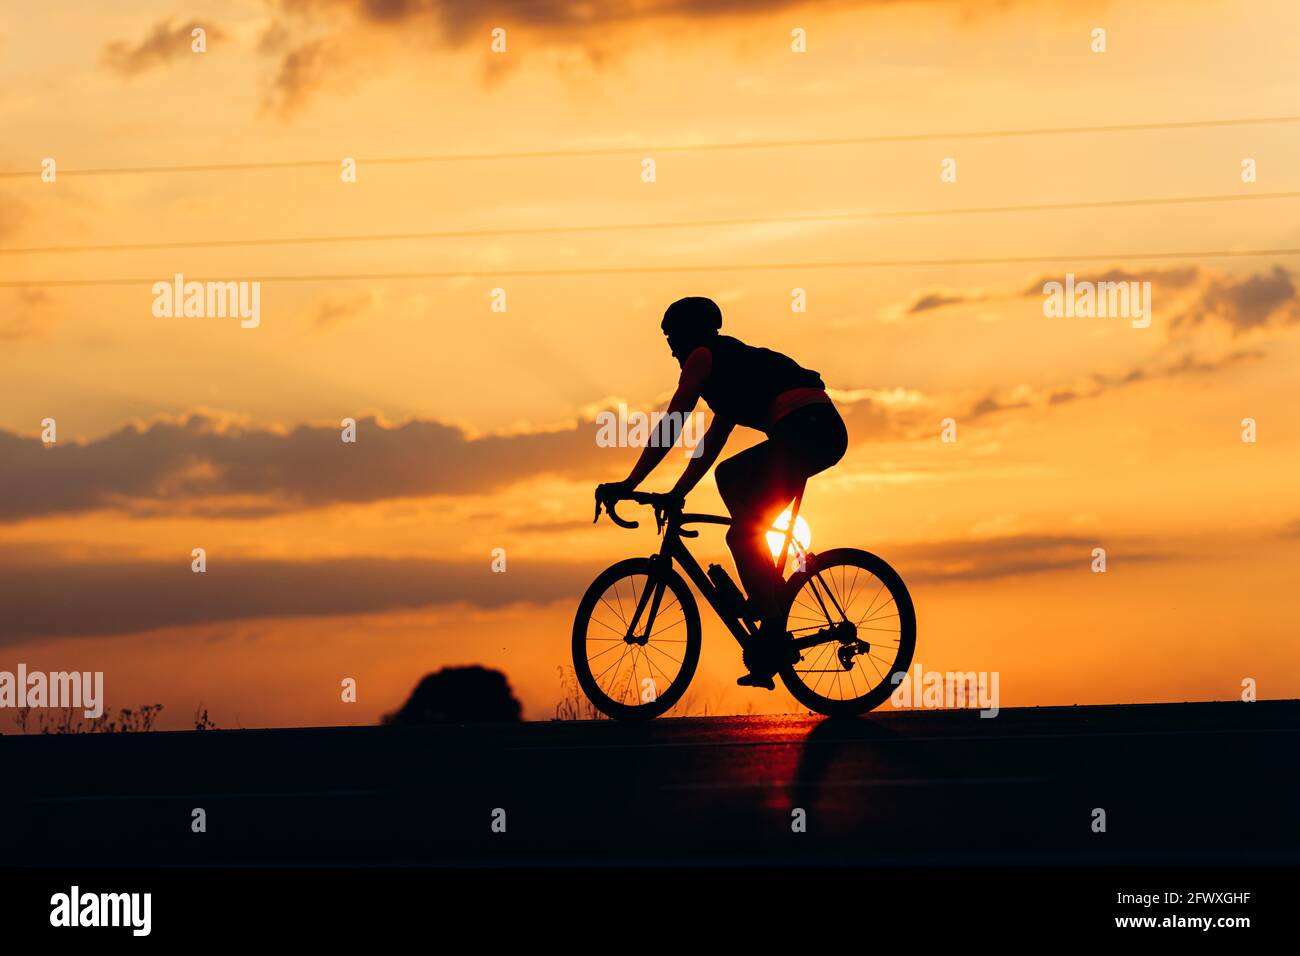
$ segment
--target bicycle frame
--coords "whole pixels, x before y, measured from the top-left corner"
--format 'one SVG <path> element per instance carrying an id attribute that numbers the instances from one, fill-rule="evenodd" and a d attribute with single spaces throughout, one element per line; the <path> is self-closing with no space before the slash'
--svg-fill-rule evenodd
<path id="1" fill-rule="evenodd" d="M 666 562 L 669 568 L 676 562 L 726 626 L 738 644 L 744 647 L 756 636 L 745 619 L 726 608 L 717 588 L 683 542 L 683 537 L 696 537 L 698 532 L 682 529 L 684 524 L 712 524 L 731 526 L 732 520 L 728 517 L 694 513 L 667 516 L 663 532 L 663 539 L 658 553 L 650 558 L 652 562 Z M 828 627 L 816 633 L 793 641 L 796 647 L 801 651 L 837 639 L 834 631 L 837 624 L 822 595 L 829 599 L 839 616 L 839 621 L 847 623 L 847 617 L 819 572 L 814 571 L 809 579 L 813 592 L 827 617 Z M 650 605 L 648 621 L 652 622 L 657 616 L 665 584 L 658 579 L 653 588 L 647 588 L 642 594 L 629 624 L 629 635 L 634 634 L 648 601 Z M 792 542 L 801 495 L 794 499 L 790 522 L 784 534 L 784 545 L 773 566 L 780 572 L 784 567 Z"/>
<path id="2" fill-rule="evenodd" d="M 669 562 L 669 567 L 676 562 L 726 626 L 731 634 L 742 647 L 754 636 L 742 618 L 729 611 L 722 602 L 718 589 L 713 583 L 681 539 L 685 536 L 695 537 L 699 532 L 683 531 L 680 525 L 689 523 L 731 525 L 732 521 L 726 517 L 690 513 L 670 517 L 664 530 L 662 546 L 653 560 Z M 663 583 L 658 583 L 655 589 L 657 593 L 662 593 Z M 657 613 L 657 598 L 651 613 Z"/>

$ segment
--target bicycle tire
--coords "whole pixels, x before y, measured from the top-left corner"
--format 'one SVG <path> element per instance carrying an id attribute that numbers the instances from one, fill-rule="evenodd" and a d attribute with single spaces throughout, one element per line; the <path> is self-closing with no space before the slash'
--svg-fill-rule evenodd
<path id="1" fill-rule="evenodd" d="M 833 666 L 824 671 L 804 667 L 806 654 L 798 661 L 785 663 L 778 672 L 785 686 L 795 699 L 811 710 L 829 716 L 852 716 L 870 711 L 887 699 L 910 667 L 915 650 L 916 634 L 915 608 L 901 576 L 882 558 L 861 549 L 841 548 L 814 555 L 808 567 L 792 575 L 785 587 L 783 603 L 787 634 L 814 626 L 803 624 L 804 618 L 796 613 L 796 603 L 813 574 L 826 575 L 839 569 L 846 592 L 848 588 L 847 570 L 866 571 L 886 590 L 897 609 L 898 625 L 898 645 L 891 649 L 894 656 L 887 673 L 881 673 L 877 664 L 872 664 L 881 680 L 865 693 L 848 698 L 830 697 L 817 691 L 821 677 L 811 687 L 806 680 L 809 673 L 830 673 L 836 671 Z M 862 620 L 880 620 L 870 616 L 879 598 L 875 595 Z M 847 607 L 857 598 L 847 595 L 838 599 Z M 834 684 L 842 688 L 843 680 L 837 675 Z M 796 621 L 800 622 L 800 628 L 790 626 Z M 844 673 L 853 674 L 851 668 Z"/>
<path id="2" fill-rule="evenodd" d="M 688 584 L 674 568 L 664 566 L 661 561 L 641 557 L 625 559 L 602 571 L 588 588 L 580 602 L 575 616 L 572 637 L 572 651 L 574 670 L 580 686 L 593 706 L 611 718 L 627 721 L 652 719 L 666 712 L 679 702 L 696 671 L 701 647 L 701 624 L 698 608 Z M 616 700 L 601 684 L 599 677 L 592 669 L 589 645 L 592 641 L 590 627 L 597 609 L 605 595 L 625 579 L 630 579 L 627 589 L 638 595 L 635 581 L 636 576 L 644 576 L 648 584 L 656 575 L 664 581 L 666 595 L 670 592 L 680 606 L 685 624 L 680 668 L 664 690 L 656 692 L 652 700 L 644 701 L 640 688 L 631 697 L 639 703 L 627 704 L 625 692 Z M 646 649 L 645 657 L 652 682 L 655 663 Z M 611 637 L 596 638 L 611 642 L 610 652 L 618 649 Z M 633 675 L 635 679 L 636 651 L 633 651 Z M 649 642 L 656 640 L 652 631 Z M 671 623 L 666 631 L 677 626 Z M 619 674 L 613 678 L 616 686 Z"/>

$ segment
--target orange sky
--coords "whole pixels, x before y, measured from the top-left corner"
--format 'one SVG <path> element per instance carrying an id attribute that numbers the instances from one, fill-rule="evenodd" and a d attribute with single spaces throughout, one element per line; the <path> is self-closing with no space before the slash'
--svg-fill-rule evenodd
<path id="1" fill-rule="evenodd" d="M 365 723 L 396 707 L 421 674 L 446 664 L 483 663 L 505 670 L 531 719 L 554 714 L 573 610 L 587 580 L 613 559 L 652 548 L 652 533 L 589 525 L 591 486 L 626 474 L 636 452 L 596 447 L 593 413 L 621 402 L 646 411 L 667 399 L 677 372 L 656 325 L 665 305 L 684 294 L 715 297 L 733 335 L 787 352 L 825 377 L 850 424 L 850 454 L 808 494 L 814 548 L 853 543 L 885 555 L 911 584 L 920 620 L 917 660 L 930 670 L 999 670 L 1002 705 L 1235 698 L 1249 676 L 1265 698 L 1300 695 L 1293 565 L 1300 552 L 1296 254 L 1146 259 L 1141 254 L 1300 248 L 1300 180 L 1300 123 L 755 148 L 673 150 L 668 147 L 1283 117 L 1294 114 L 1300 15 L 1293 4 L 1164 3 L 1046 4 L 719 2 L 706 17 L 677 2 L 563 4 L 229 0 L 209 3 L 23 4 L 0 9 L 0 172 L 0 239 L 0 668 L 103 669 L 110 708 L 163 702 L 163 726 L 182 727 L 200 701 L 220 726 Z M 323 276 L 311 281 L 263 281 L 261 323 L 152 317 L 150 284 L 179 272 L 204 278 Z M 1043 281 L 1116 271 L 1153 284 L 1153 323 L 1043 317 Z M 718 625 L 706 623 L 704 657 L 686 711 L 797 710 L 788 694 L 737 689 L 738 651 Z M 259 245 L 250 240 L 494 230 L 530 234 Z M 1059 257 L 1056 261 L 809 268 L 806 263 Z M 275 168 L 80 174 L 76 170 L 285 163 Z M 373 159 L 539 152 L 570 155 L 401 163 Z M 763 222 L 566 232 L 554 228 L 730 220 Z M 474 273 L 453 279 L 346 279 L 329 277 L 411 272 Z M 188 567 L 192 547 L 206 548 L 211 570 L 200 593 Z M 1120 200 L 1241 196 L 1208 202 L 1096 206 Z M 172 248 L 46 252 L 20 250 L 154 243 Z M 953 210 L 1093 203 L 1087 208 L 958 213 Z M 362 422 L 356 446 L 337 441 L 342 417 Z M 339 181 L 343 156 L 360 158 L 357 183 Z M 208 52 L 190 52 L 191 25 L 208 29 Z M 358 703 L 339 701 L 341 678 L 359 680 Z M 41 448 L 40 421 L 53 417 L 59 443 Z M 1110 555 L 1106 576 L 1088 570 L 1097 546 Z M 709 479 L 692 506 L 720 508 Z M 488 51 L 495 26 L 507 29 L 507 53 Z M 37 178 L 43 157 L 58 161 L 55 184 Z M 957 420 L 958 442 L 940 443 L 940 421 Z M 656 158 L 657 182 L 640 181 L 642 156 Z M 1244 417 L 1258 421 L 1258 443 L 1240 441 Z M 794 287 L 807 289 L 808 312 L 790 312 Z M 488 569 L 495 547 L 508 552 L 506 575 Z M 1090 52 L 1093 28 L 1107 29 L 1107 52 Z M 807 30 L 807 53 L 790 51 L 793 28 Z M 508 312 L 488 308 L 496 287 L 507 289 Z M 700 539 L 702 559 L 723 553 L 716 537 Z M 957 159 L 957 182 L 939 180 L 946 157 Z M 1258 182 L 1241 182 L 1245 157 L 1257 161 Z M 85 279 L 149 281 L 75 287 Z"/>

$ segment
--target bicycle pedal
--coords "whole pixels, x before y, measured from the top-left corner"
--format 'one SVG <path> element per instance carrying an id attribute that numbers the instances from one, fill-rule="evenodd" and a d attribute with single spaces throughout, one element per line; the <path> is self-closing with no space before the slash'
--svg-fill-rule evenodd
<path id="1" fill-rule="evenodd" d="M 769 690 L 775 690 L 775 684 L 772 678 L 773 677 L 750 673 L 742 676 L 736 680 L 737 685 L 741 686 L 760 687 Z"/>

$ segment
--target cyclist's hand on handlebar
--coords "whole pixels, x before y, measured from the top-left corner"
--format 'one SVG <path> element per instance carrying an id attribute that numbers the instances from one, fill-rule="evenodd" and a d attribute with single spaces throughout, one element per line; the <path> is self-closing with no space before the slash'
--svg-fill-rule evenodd
<path id="1" fill-rule="evenodd" d="M 603 483 L 597 486 L 595 493 L 596 499 L 602 503 L 615 502 L 628 497 L 633 491 L 635 487 L 631 482 L 625 480 L 616 482 Z"/>
<path id="2" fill-rule="evenodd" d="M 597 486 L 595 490 L 595 512 L 593 523 L 599 519 L 602 505 L 607 509 L 612 505 L 631 494 L 634 487 L 631 483 L 626 481 L 603 483 Z"/>
<path id="3" fill-rule="evenodd" d="M 685 507 L 685 496 L 676 492 L 669 492 L 653 495 L 653 504 L 657 514 L 680 513 Z"/>
<path id="4" fill-rule="evenodd" d="M 653 507 L 657 525 L 661 531 L 670 516 L 680 513 L 684 506 L 684 496 L 676 492 L 662 493 L 637 492 L 629 481 L 600 484 L 595 490 L 595 513 L 593 521 L 598 521 L 602 507 L 616 524 L 628 528 L 637 528 L 637 522 L 621 519 L 614 508 L 620 500 L 630 500 Z"/>
<path id="5" fill-rule="evenodd" d="M 649 503 L 653 505 L 657 527 L 661 532 L 670 515 L 679 515 L 684 507 L 684 496 L 674 492 L 655 494 Z"/>

